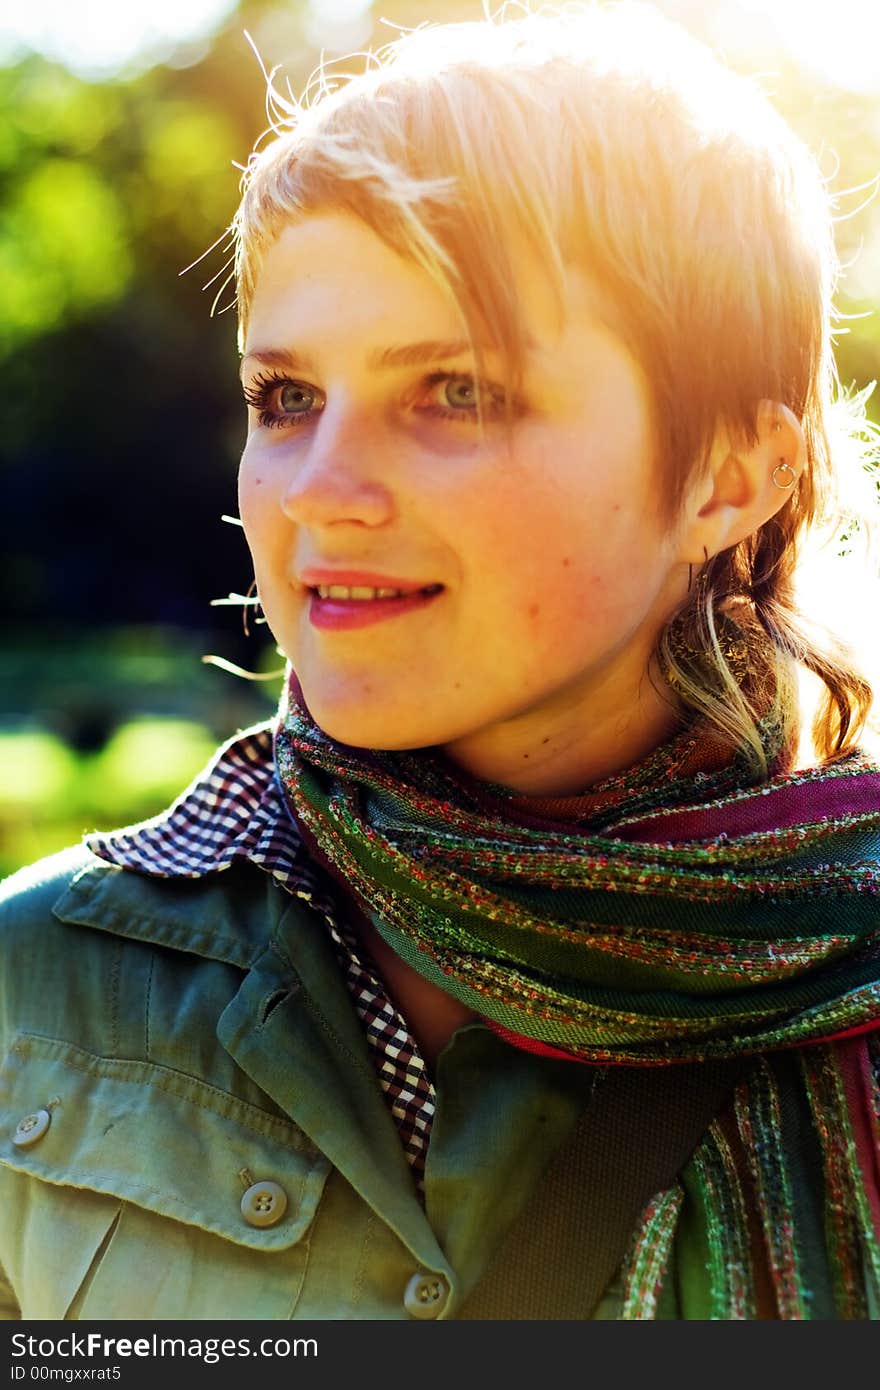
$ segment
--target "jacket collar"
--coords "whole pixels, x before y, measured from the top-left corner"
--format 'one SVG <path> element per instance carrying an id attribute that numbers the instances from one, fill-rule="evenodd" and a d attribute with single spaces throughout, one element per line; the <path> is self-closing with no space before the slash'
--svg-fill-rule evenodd
<path id="1" fill-rule="evenodd" d="M 247 970 L 265 949 L 273 915 L 266 912 L 267 899 L 289 899 L 289 895 L 273 877 L 249 862 L 238 861 L 222 872 L 198 878 L 156 878 L 132 872 L 116 865 L 93 860 L 77 873 L 53 906 L 53 914 L 62 921 L 228 963 Z"/>

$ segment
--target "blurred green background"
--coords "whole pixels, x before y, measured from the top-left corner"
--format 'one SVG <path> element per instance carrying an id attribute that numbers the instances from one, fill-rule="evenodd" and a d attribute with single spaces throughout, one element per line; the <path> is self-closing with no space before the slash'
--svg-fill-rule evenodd
<path id="1" fill-rule="evenodd" d="M 273 711 L 280 683 L 247 681 L 201 659 L 210 653 L 254 672 L 273 671 L 282 664 L 264 625 L 243 630 L 241 608 L 211 602 L 248 589 L 253 575 L 241 529 L 220 519 L 236 514 L 235 473 L 245 425 L 237 384 L 234 311 L 219 249 L 181 276 L 222 233 L 236 207 L 239 169 L 266 123 L 263 78 L 245 29 L 268 67 L 279 64 L 298 95 L 318 61 L 389 43 L 401 26 L 483 16 L 481 3 L 344 0 L 33 0 L 0 28 L 0 349 L 3 396 L 0 462 L 5 503 L 5 594 L 0 672 L 0 875 L 79 838 L 86 831 L 146 818 L 165 806 L 206 762 L 217 743 Z M 873 199 L 880 162 L 880 33 L 875 0 L 660 0 L 659 7 L 723 50 L 734 67 L 757 77 L 815 153 L 839 200 L 838 248 L 847 269 L 838 302 L 848 317 L 837 350 L 842 380 L 861 388 L 880 375 L 880 210 Z"/>

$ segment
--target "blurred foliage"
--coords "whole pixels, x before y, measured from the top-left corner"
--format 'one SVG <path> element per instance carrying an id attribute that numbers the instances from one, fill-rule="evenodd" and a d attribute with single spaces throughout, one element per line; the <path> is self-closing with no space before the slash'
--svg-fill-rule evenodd
<path id="1" fill-rule="evenodd" d="M 271 711 L 278 684 L 252 685 L 200 663 L 208 651 L 255 671 L 280 664 L 265 628 L 246 638 L 235 609 L 211 606 L 211 600 L 250 585 L 252 570 L 242 532 L 219 518 L 236 513 L 235 470 L 244 430 L 223 234 L 235 209 L 240 166 L 266 124 L 263 75 L 242 31 L 248 30 L 268 65 L 280 63 L 294 93 L 301 93 L 319 58 L 390 42 L 400 26 L 482 16 L 481 0 L 391 0 L 376 9 L 390 24 L 366 14 L 328 28 L 319 5 L 300 0 L 245 0 L 209 42 L 191 44 L 148 70 L 90 83 L 34 54 L 0 70 L 0 359 L 3 387 L 0 468 L 8 518 L 0 698 L 0 862 L 5 869 L 73 839 L 96 823 L 120 823 L 151 814 L 180 790 L 218 741 Z M 770 88 L 779 108 L 818 155 L 835 191 L 868 184 L 880 171 L 880 110 L 875 96 L 838 89 L 775 54 Z M 862 315 L 874 307 L 880 275 L 880 213 L 863 191 L 840 199 L 839 250 L 849 267 L 839 300 L 845 314 Z M 847 319 L 838 352 L 842 380 L 860 387 L 880 375 L 880 315 Z M 670 2 L 665 5 L 710 41 L 720 7 Z"/>
<path id="2" fill-rule="evenodd" d="M 35 632 L 0 651 L 0 680 L 5 708 L 0 730 L 0 876 L 41 855 L 78 841 L 87 831 L 129 824 L 148 817 L 170 802 L 208 761 L 217 746 L 234 732 L 269 717 L 277 704 L 281 679 L 249 683 L 234 678 L 203 660 L 213 649 L 195 633 L 130 626 L 93 633 Z M 262 650 L 259 670 L 277 672 L 283 664 L 271 643 Z"/>
<path id="3" fill-rule="evenodd" d="M 205 726 L 181 720 L 144 719 L 122 726 L 102 749 L 88 754 L 78 753 L 48 730 L 0 731 L 0 762 L 5 770 L 0 792 L 0 875 L 10 872 L 20 865 L 79 840 L 86 831 L 142 820 L 170 801 L 209 760 L 216 742 Z"/>

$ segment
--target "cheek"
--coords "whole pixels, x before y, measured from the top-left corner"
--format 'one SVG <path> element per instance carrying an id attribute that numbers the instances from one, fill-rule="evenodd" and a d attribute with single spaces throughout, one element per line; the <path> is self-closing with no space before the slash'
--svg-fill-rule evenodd
<path id="1" fill-rule="evenodd" d="M 556 657 L 569 643 L 603 641 L 620 626 L 628 627 L 654 595 L 656 561 L 648 528 L 641 518 L 622 506 L 613 482 L 599 481 L 587 494 L 564 480 L 538 489 L 525 483 L 494 492 L 490 505 L 475 506 L 468 513 L 474 523 L 467 532 L 470 594 L 478 595 L 484 616 L 474 613 L 479 626 L 490 621 L 506 643 L 531 651 L 532 659 Z"/>
<path id="2" fill-rule="evenodd" d="M 250 475 L 239 474 L 238 489 L 239 512 L 243 523 L 247 527 L 249 520 L 257 515 L 261 509 L 261 505 L 265 500 L 265 494 L 261 490 L 264 485 L 264 479 L 257 471 Z"/>
<path id="3" fill-rule="evenodd" d="M 236 481 L 238 503 L 240 508 L 248 497 L 252 481 L 252 469 L 249 457 L 249 444 L 246 444 L 239 459 Z"/>
<path id="4" fill-rule="evenodd" d="M 551 649 L 568 626 L 583 615 L 585 590 L 597 581 L 590 563 L 591 542 L 583 527 L 572 516 L 571 506 L 557 505 L 557 499 L 531 488 L 510 487 L 481 500 L 472 496 L 472 505 L 457 514 L 458 537 L 456 543 L 465 571 L 463 577 L 468 603 L 468 619 L 483 642 L 490 631 L 506 649 L 513 645 L 524 653 Z"/>
<path id="5" fill-rule="evenodd" d="M 239 512 L 252 567 L 262 597 L 266 613 L 272 623 L 281 619 L 278 603 L 286 601 L 293 545 L 289 530 L 276 506 L 266 506 L 269 490 L 265 480 L 259 485 L 252 479 L 239 495 Z"/>
<path id="6" fill-rule="evenodd" d="M 539 488 L 529 479 L 495 491 L 484 499 L 473 498 L 463 517 L 459 508 L 459 527 L 468 525 L 467 544 L 471 568 L 475 575 L 496 576 L 504 590 L 520 596 L 518 606 L 530 617 L 537 617 L 548 594 L 574 594 L 601 575 L 608 538 L 616 530 L 613 518 L 608 516 L 604 498 L 579 495 L 574 489 L 548 479 Z"/>
<path id="7" fill-rule="evenodd" d="M 273 478 L 273 470 L 267 461 L 246 450 L 242 457 L 238 475 L 237 492 L 239 513 L 248 543 L 253 550 L 255 544 L 266 544 L 282 524 L 284 519 L 279 503 L 277 480 Z"/>

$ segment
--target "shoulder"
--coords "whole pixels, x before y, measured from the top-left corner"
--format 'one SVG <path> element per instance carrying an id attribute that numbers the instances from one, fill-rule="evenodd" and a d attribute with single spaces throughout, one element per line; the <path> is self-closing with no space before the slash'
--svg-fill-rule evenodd
<path id="1" fill-rule="evenodd" d="M 85 872 L 99 864 L 98 858 L 82 844 L 70 847 L 23 867 L 0 882 L 0 931 L 7 938 L 52 921 L 52 908 L 61 895 Z"/>
<path id="2" fill-rule="evenodd" d="M 141 871 L 121 863 L 109 862 L 82 845 L 69 848 L 20 869 L 0 884 L 0 949 L 7 955 L 17 945 L 33 944 L 36 938 L 59 930 L 68 937 L 86 927 L 88 938 L 125 938 L 246 966 L 266 941 L 266 898 L 287 897 L 266 871 L 245 857 L 210 873 L 168 874 Z"/>
<path id="3" fill-rule="evenodd" d="M 57 1034 L 82 1043 L 85 1029 L 99 1053 L 110 1035 L 116 1039 L 124 1012 L 142 1017 L 150 992 L 158 990 L 153 962 L 164 961 L 159 972 L 169 1000 L 189 983 L 199 994 L 208 994 L 230 966 L 246 970 L 264 952 L 277 921 L 291 899 L 264 870 L 249 862 L 237 862 L 221 872 L 191 878 L 150 876 L 104 861 L 83 846 L 74 846 L 19 870 L 0 885 L 0 1045 L 20 1033 Z"/>
<path id="4" fill-rule="evenodd" d="M 0 1041 L 4 1049 L 21 1031 L 45 1031 L 51 1017 L 57 1018 L 64 993 L 82 993 L 83 984 L 100 976 L 92 950 L 79 950 L 77 941 L 53 912 L 56 904 L 84 874 L 100 862 L 84 846 L 74 846 L 19 869 L 0 884 Z"/>

